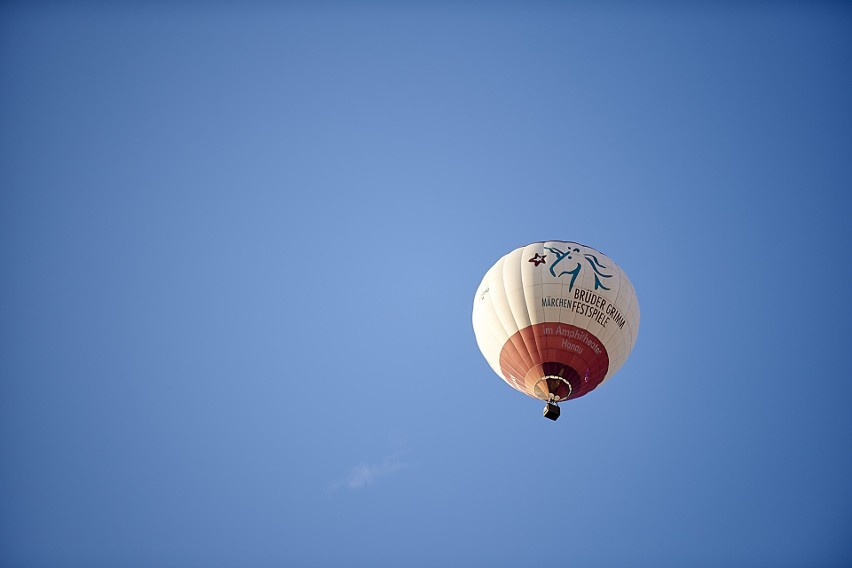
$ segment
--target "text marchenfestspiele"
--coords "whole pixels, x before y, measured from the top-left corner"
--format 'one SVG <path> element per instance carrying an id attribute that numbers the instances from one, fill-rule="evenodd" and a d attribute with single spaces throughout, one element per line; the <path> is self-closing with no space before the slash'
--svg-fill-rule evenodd
<path id="1" fill-rule="evenodd" d="M 619 328 L 623 328 L 626 319 L 615 306 L 600 295 L 584 289 L 578 288 L 573 291 L 573 298 L 568 298 L 548 296 L 541 299 L 543 309 L 557 307 L 570 310 L 582 316 L 589 317 L 604 327 L 612 320 Z"/>

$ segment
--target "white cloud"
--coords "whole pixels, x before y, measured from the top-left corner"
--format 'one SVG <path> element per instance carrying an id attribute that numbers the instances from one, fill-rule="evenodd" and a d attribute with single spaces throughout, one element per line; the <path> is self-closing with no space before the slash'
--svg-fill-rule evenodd
<path id="1" fill-rule="evenodd" d="M 351 469 L 346 478 L 335 483 L 332 488 L 337 489 L 343 487 L 355 490 L 363 488 L 374 483 L 380 478 L 387 477 L 396 473 L 406 468 L 407 464 L 401 461 L 398 455 L 394 454 L 385 458 L 384 460 L 378 463 L 370 464 L 362 462 Z"/>

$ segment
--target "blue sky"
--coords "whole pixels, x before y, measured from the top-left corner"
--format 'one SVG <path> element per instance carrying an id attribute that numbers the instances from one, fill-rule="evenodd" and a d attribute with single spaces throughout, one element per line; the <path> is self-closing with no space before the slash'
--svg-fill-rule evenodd
<path id="1" fill-rule="evenodd" d="M 470 3 L 177 4 L 5 3 L 0 10 L 0 561 L 11 566 L 722 566 L 848 566 L 852 559 L 852 425 L 850 269 L 852 161 L 852 10 L 843 3 L 646 4 Z M 616 259 L 635 285 L 643 316 L 636 349 L 615 378 L 585 398 L 564 405 L 557 423 L 541 418 L 541 404 L 508 388 L 490 369 L 476 347 L 470 320 L 473 295 L 487 268 L 513 248 L 542 239 L 577 240 Z"/>

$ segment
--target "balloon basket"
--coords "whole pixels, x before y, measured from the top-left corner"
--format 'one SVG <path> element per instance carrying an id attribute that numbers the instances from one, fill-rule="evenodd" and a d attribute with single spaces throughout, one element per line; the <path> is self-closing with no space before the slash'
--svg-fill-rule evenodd
<path id="1" fill-rule="evenodd" d="M 549 419 L 555 421 L 559 418 L 560 414 L 560 408 L 555 404 L 548 402 L 545 407 L 543 413 L 544 417 Z"/>

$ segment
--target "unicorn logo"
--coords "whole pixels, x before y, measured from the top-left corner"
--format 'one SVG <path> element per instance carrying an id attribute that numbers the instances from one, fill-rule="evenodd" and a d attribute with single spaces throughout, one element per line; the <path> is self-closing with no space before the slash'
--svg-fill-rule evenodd
<path id="1" fill-rule="evenodd" d="M 569 287 L 569 291 L 573 290 L 575 282 L 583 266 L 579 259 L 575 259 L 572 255 L 580 252 L 580 248 L 570 248 L 566 251 L 551 247 L 543 247 L 548 251 L 552 253 L 556 256 L 556 260 L 549 266 L 550 273 L 555 277 L 561 277 L 567 274 L 571 276 Z M 603 279 L 612 277 L 612 274 L 606 274 L 602 271 L 608 269 L 597 258 L 594 254 L 588 253 L 582 253 L 582 257 L 594 271 L 595 284 L 594 289 L 610 290 L 603 283 Z M 576 266 L 570 270 L 563 270 L 557 274 L 556 267 L 565 260 L 576 262 Z M 541 257 L 537 254 L 530 262 L 534 262 L 538 266 L 537 260 L 543 261 L 546 256 Z"/>

